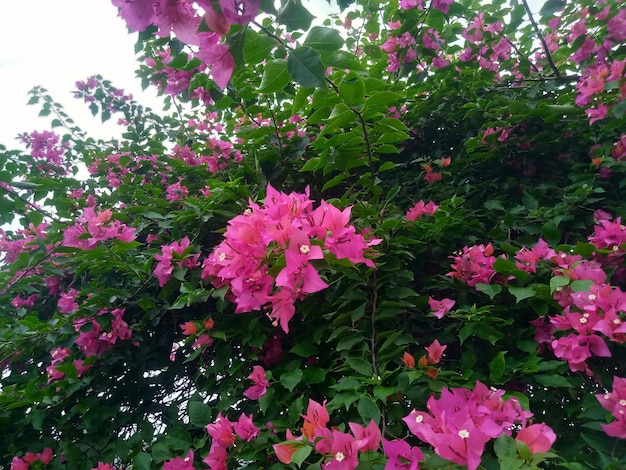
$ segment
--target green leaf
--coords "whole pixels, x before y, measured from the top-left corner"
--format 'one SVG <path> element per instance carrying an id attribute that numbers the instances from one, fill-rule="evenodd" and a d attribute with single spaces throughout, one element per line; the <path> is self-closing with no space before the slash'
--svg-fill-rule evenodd
<path id="1" fill-rule="evenodd" d="M 283 373 L 280 377 L 280 381 L 283 386 L 291 392 L 301 381 L 303 376 L 303 371 L 300 369 L 296 369 Z"/>
<path id="2" fill-rule="evenodd" d="M 320 54 L 310 48 L 305 46 L 296 49 L 290 53 L 287 63 L 287 69 L 292 78 L 303 86 L 311 88 L 313 87 L 326 88 L 325 72 L 325 68 L 321 61 Z"/>
<path id="3" fill-rule="evenodd" d="M 134 458 L 132 462 L 133 466 L 133 470 L 150 470 L 152 458 L 149 454 L 142 452 L 137 454 Z"/>
<path id="4" fill-rule="evenodd" d="M 309 32 L 303 44 L 312 48 L 318 51 L 335 51 L 341 48 L 345 42 L 337 30 L 325 27 L 315 26 Z"/>
<path id="5" fill-rule="evenodd" d="M 548 222 L 543 226 L 542 230 L 542 234 L 548 243 L 552 245 L 556 245 L 560 242 L 561 234 L 554 223 Z"/>
<path id="6" fill-rule="evenodd" d="M 289 0 L 281 7 L 276 18 L 277 22 L 286 26 L 289 32 L 297 29 L 306 30 L 310 28 L 312 21 L 315 17 L 303 6 L 300 0 Z"/>
<path id="7" fill-rule="evenodd" d="M 363 422 L 369 424 L 370 420 L 374 420 L 377 425 L 380 420 L 380 413 L 378 408 L 375 402 L 371 398 L 367 397 L 361 397 L 358 402 L 357 407 L 359 414 L 363 420 Z"/>
<path id="8" fill-rule="evenodd" d="M 498 383 L 502 377 L 505 369 L 505 356 L 508 351 L 500 351 L 496 356 L 491 362 L 489 367 L 490 371 L 489 377 L 492 382 Z"/>
<path id="9" fill-rule="evenodd" d="M 338 351 L 349 350 L 359 343 L 363 343 L 367 344 L 366 340 L 363 336 L 359 335 L 350 335 L 352 336 L 347 336 L 341 339 L 337 345 L 336 350 Z"/>
<path id="10" fill-rule="evenodd" d="M 536 376 L 536 380 L 541 384 L 547 387 L 559 387 L 572 388 L 573 386 L 566 378 L 560 375 L 552 374 L 542 374 Z"/>
<path id="11" fill-rule="evenodd" d="M 490 299 L 492 299 L 498 294 L 502 291 L 502 285 L 498 284 L 492 284 L 479 283 L 475 286 L 479 291 L 484 293 L 490 297 Z"/>
<path id="12" fill-rule="evenodd" d="M 257 32 L 248 27 L 246 31 L 244 48 L 243 52 L 246 63 L 251 64 L 257 64 L 268 58 L 272 49 L 277 45 L 277 41 L 263 33 Z"/>
<path id="13" fill-rule="evenodd" d="M 580 280 L 576 280 L 571 282 L 570 286 L 573 292 L 587 292 L 591 289 L 589 288 L 595 283 L 591 280 L 587 279 L 584 279 Z"/>
<path id="14" fill-rule="evenodd" d="M 297 355 L 301 357 L 307 358 L 316 354 L 317 348 L 313 344 L 306 342 L 299 342 L 292 348 L 291 348 L 290 352 Z"/>
<path id="15" fill-rule="evenodd" d="M 531 287 L 519 287 L 509 286 L 508 288 L 510 293 L 516 297 L 516 304 L 525 299 L 530 298 L 536 295 L 536 290 Z"/>
<path id="16" fill-rule="evenodd" d="M 296 464 L 299 468 L 302 464 L 311 453 L 312 451 L 312 447 L 310 446 L 301 446 L 292 456 L 292 462 Z"/>
<path id="17" fill-rule="evenodd" d="M 517 455 L 517 447 L 513 438 L 505 434 L 501 434 L 496 440 L 494 444 L 494 450 L 499 460 L 507 458 L 516 457 Z"/>
<path id="18" fill-rule="evenodd" d="M 355 72 L 351 72 L 342 79 L 338 86 L 341 98 L 351 105 L 361 105 L 365 100 L 365 83 Z"/>
<path id="19" fill-rule="evenodd" d="M 212 408 L 208 405 L 200 401 L 190 401 L 188 405 L 188 412 L 190 421 L 194 426 L 203 427 L 211 422 L 212 414 Z"/>
<path id="20" fill-rule="evenodd" d="M 545 18 L 554 16 L 554 14 L 560 11 L 564 8 L 566 4 L 566 0 L 546 0 L 540 10 L 541 17 Z"/>
<path id="21" fill-rule="evenodd" d="M 290 81 L 290 79 L 286 60 L 282 59 L 275 59 L 267 64 L 264 68 L 264 71 L 261 79 L 261 83 L 259 88 L 259 92 L 264 93 L 271 93 L 283 90 Z"/>
<path id="22" fill-rule="evenodd" d="M 360 358 L 348 357 L 346 361 L 350 368 L 363 375 L 371 378 L 373 372 L 371 364 L 367 361 Z"/>
<path id="23" fill-rule="evenodd" d="M 569 285 L 570 281 L 571 280 L 567 277 L 563 276 L 555 276 L 550 279 L 550 292 L 551 294 L 555 292 L 558 288 L 563 287 Z"/>

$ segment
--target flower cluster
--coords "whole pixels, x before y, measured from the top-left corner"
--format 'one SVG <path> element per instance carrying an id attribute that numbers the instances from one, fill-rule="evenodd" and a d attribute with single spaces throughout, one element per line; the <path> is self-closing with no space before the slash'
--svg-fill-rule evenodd
<path id="1" fill-rule="evenodd" d="M 67 162 L 64 161 L 64 154 L 69 146 L 69 142 L 61 142 L 60 137 L 53 132 L 49 131 L 40 132 L 34 131 L 32 133 L 22 136 L 22 140 L 30 149 L 30 154 L 38 162 L 35 166 L 38 170 L 44 174 L 51 175 L 65 175 L 68 170 Z"/>
<path id="2" fill-rule="evenodd" d="M 439 399 L 432 397 L 427 402 L 428 412 L 414 410 L 403 419 L 413 434 L 423 441 L 431 444 L 438 455 L 460 465 L 467 465 L 469 470 L 475 470 L 479 465 L 486 444 L 490 439 L 494 439 L 503 434 L 511 435 L 513 428 L 521 423 L 522 429 L 526 429 L 527 420 L 533 413 L 523 410 L 515 398 L 503 400 L 504 390 L 490 389 L 478 380 L 473 391 L 462 388 L 448 390 L 445 386 Z M 542 435 L 546 437 L 545 445 L 536 439 L 534 430 L 518 433 L 517 438 L 521 440 L 532 437 L 532 452 L 545 452 L 550 448 L 556 437 L 550 428 L 544 425 Z"/>
<path id="3" fill-rule="evenodd" d="M 199 266 L 198 260 L 200 253 L 193 254 L 189 254 L 190 241 L 188 237 L 184 237 L 180 242 L 176 241 L 166 245 L 162 246 L 161 254 L 156 254 L 155 258 L 158 262 L 153 272 L 159 281 L 159 286 L 162 287 L 169 281 L 175 268 L 181 268 L 192 269 Z"/>
<path id="4" fill-rule="evenodd" d="M 412 206 L 410 210 L 405 214 L 405 218 L 410 221 L 414 221 L 423 215 L 433 216 L 438 209 L 438 205 L 431 201 L 425 204 L 423 200 L 420 200 Z"/>
<path id="5" fill-rule="evenodd" d="M 272 446 L 279 460 L 286 464 L 291 463 L 293 455 L 298 449 L 307 443 L 314 442 L 315 451 L 327 457 L 322 466 L 323 470 L 354 470 L 358 465 L 358 456 L 359 452 L 377 451 L 381 441 L 381 431 L 373 420 L 365 427 L 359 424 L 350 422 L 348 424 L 352 433 L 344 433 L 335 428 L 331 429 L 326 428 L 330 417 L 325 405 L 310 399 L 306 415 L 302 415 L 304 422 L 302 429 L 302 436 L 295 438 L 289 429 L 287 433 L 288 441 Z M 399 464 L 399 457 L 405 457 L 404 449 L 398 449 L 392 445 L 393 450 L 398 450 L 395 458 Z M 415 457 L 423 458 L 420 451 Z"/>
<path id="6" fill-rule="evenodd" d="M 295 313 L 294 301 L 328 287 L 311 262 L 326 259 L 326 252 L 340 259 L 346 259 L 353 263 L 362 263 L 374 268 L 373 262 L 363 256 L 371 246 L 378 244 L 381 240 L 373 239 L 368 241 L 349 224 L 351 207 L 342 211 L 322 200 L 319 207 L 313 209 L 313 202 L 308 196 L 308 191 L 304 194 L 295 193 L 287 194 L 277 191 L 268 184 L 266 199 L 263 206 L 250 202 L 250 208 L 240 215 L 229 221 L 224 240 L 203 263 L 202 279 L 210 279 L 216 288 L 228 286 L 228 296 L 236 305 L 236 313 L 249 312 L 271 306 L 270 318 L 275 326 L 279 325 L 288 333 L 288 323 Z M 276 275 L 271 275 L 279 266 L 283 266 Z"/>
<path id="7" fill-rule="evenodd" d="M 122 318 L 125 312 L 125 308 L 117 308 L 110 311 L 104 308 L 98 312 L 97 316 L 110 315 L 110 323 L 108 318 L 102 323 L 111 324 L 105 330 L 95 318 L 83 317 L 73 320 L 74 328 L 78 335 L 73 342 L 86 357 L 98 357 L 111 348 L 119 341 L 129 341 L 133 335 L 126 321 Z M 65 373 L 59 370 L 57 366 L 71 356 L 68 348 L 60 347 L 51 351 L 52 359 L 51 364 L 45 368 L 50 381 L 56 381 L 64 377 Z M 82 359 L 77 359 L 72 362 L 79 377 L 92 367 Z"/>
<path id="8" fill-rule="evenodd" d="M 83 216 L 76 218 L 76 223 L 68 227 L 64 230 L 63 246 L 80 248 L 82 250 L 93 250 L 99 242 L 112 239 L 116 239 L 125 242 L 131 242 L 135 240 L 135 228 L 128 227 L 119 220 L 112 220 L 113 212 L 110 210 L 99 211 L 92 207 L 86 207 L 83 211 Z"/>
<path id="9" fill-rule="evenodd" d="M 487 246 L 483 245 L 474 245 L 470 247 L 465 246 L 462 252 L 454 256 L 450 256 L 455 262 L 450 266 L 454 269 L 445 275 L 461 280 L 473 288 L 480 283 L 489 284 L 496 273 L 493 265 L 497 258 L 493 255 L 494 249 L 490 242 Z"/>
<path id="10" fill-rule="evenodd" d="M 144 31 L 148 26 L 153 25 L 158 26 L 160 37 L 168 37 L 172 31 L 177 38 L 184 43 L 201 47 L 195 55 L 206 64 L 211 66 L 211 73 L 216 84 L 223 89 L 227 84 L 233 72 L 235 63 L 227 45 L 220 43 L 222 37 L 229 32 L 231 24 L 247 24 L 256 17 L 262 0 L 243 0 L 235 2 L 231 0 L 219 0 L 221 13 L 214 9 L 211 3 L 202 2 L 201 9 L 193 2 L 128 2 L 124 0 L 112 0 L 113 4 L 120 8 L 120 15 L 125 19 L 130 31 Z M 211 32 L 197 32 L 203 20 Z M 200 15 L 204 11 L 204 18 Z"/>
<path id="11" fill-rule="evenodd" d="M 49 464 L 52 460 L 53 456 L 53 452 L 51 448 L 46 447 L 41 453 L 28 452 L 21 458 L 16 456 L 12 460 L 10 470 L 28 470 L 30 465 L 39 462 L 44 466 Z M 39 468 L 38 466 L 35 468 Z"/>
<path id="12" fill-rule="evenodd" d="M 177 457 L 164 462 L 162 470 L 194 470 L 195 468 L 193 465 L 194 456 L 194 452 L 190 449 L 185 457 Z"/>
<path id="13" fill-rule="evenodd" d="M 254 425 L 252 415 L 248 416 L 242 413 L 237 422 L 232 422 L 227 418 L 223 416 L 220 411 L 214 423 L 207 425 L 206 429 L 212 439 L 212 442 L 209 453 L 202 461 L 207 464 L 211 470 L 227 470 L 228 449 L 234 444 L 237 436 L 244 441 L 250 442 L 256 438 L 260 433 L 260 429 Z"/>

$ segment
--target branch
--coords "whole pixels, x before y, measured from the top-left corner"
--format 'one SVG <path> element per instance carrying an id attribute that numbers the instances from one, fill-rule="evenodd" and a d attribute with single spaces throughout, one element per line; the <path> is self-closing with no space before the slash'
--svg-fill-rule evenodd
<path id="1" fill-rule="evenodd" d="M 562 77 L 554 62 L 545 40 L 539 29 L 538 25 L 535 21 L 529 6 L 526 0 L 521 0 L 527 13 L 530 21 L 541 43 L 545 53 L 548 62 L 556 77 Z"/>
<path id="2" fill-rule="evenodd" d="M 51 213 L 40 207 L 36 203 L 32 203 L 27 199 L 8 186 L 0 185 L 0 189 L 4 190 L 7 193 L 19 199 L 25 203 L 29 207 L 34 209 L 46 217 L 60 224 L 67 224 L 62 221 Z"/>

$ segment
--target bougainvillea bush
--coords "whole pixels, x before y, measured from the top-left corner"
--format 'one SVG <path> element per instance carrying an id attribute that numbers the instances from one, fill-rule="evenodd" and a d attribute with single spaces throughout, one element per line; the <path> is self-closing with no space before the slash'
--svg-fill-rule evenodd
<path id="1" fill-rule="evenodd" d="M 0 148 L 0 468 L 9 469 L 342 469 L 616 469 L 626 467 L 626 210 L 622 177 L 626 172 L 626 7 L 618 0 L 591 1 L 341 0 L 318 19 L 298 0 L 112 1 L 138 42 L 139 76 L 165 98 L 164 111 L 153 111 L 101 76 L 83 77 L 72 93 L 98 116 L 119 122 L 121 139 L 106 141 L 91 139 L 43 88 L 33 89 L 29 102 L 50 118 L 50 129 L 23 133 L 18 144 Z"/>

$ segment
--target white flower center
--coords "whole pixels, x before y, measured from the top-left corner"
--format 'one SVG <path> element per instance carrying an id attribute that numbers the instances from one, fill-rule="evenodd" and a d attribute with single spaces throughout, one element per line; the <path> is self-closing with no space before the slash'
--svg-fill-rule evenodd
<path id="1" fill-rule="evenodd" d="M 345 455 L 341 452 L 339 452 L 335 455 L 335 459 L 339 462 L 343 461 L 345 459 Z"/>
<path id="2" fill-rule="evenodd" d="M 458 434 L 462 439 L 465 439 L 469 437 L 470 435 L 470 434 L 467 430 L 463 429 L 459 431 Z"/>
<path id="3" fill-rule="evenodd" d="M 582 325 L 583 324 L 587 323 L 587 319 L 583 317 L 581 317 L 579 321 Z"/>
<path id="4" fill-rule="evenodd" d="M 299 247 L 299 250 L 301 254 L 308 254 L 310 251 L 310 246 L 305 244 Z"/>
<path id="5" fill-rule="evenodd" d="M 597 297 L 595 296 L 597 295 L 591 294 L 588 297 L 588 299 L 592 301 L 596 300 Z"/>
<path id="6" fill-rule="evenodd" d="M 423 418 L 424 419 L 422 415 L 417 415 L 415 419 L 416 422 L 419 423 L 423 422 Z"/>
<path id="7" fill-rule="evenodd" d="M 626 406 L 626 401 L 625 399 L 621 399 L 619 402 L 620 405 L 622 406 Z"/>
<path id="8" fill-rule="evenodd" d="M 219 261 L 224 261 L 226 259 L 226 255 L 223 251 L 222 253 L 220 253 L 218 257 Z"/>

